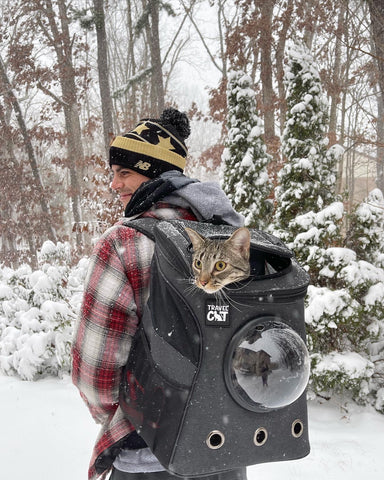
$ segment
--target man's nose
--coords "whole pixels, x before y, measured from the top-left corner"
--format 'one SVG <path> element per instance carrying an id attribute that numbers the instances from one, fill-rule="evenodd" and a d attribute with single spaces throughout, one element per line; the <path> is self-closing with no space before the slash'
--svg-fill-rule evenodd
<path id="1" fill-rule="evenodd" d="M 110 184 L 110 186 L 113 190 L 117 190 L 121 188 L 122 186 L 122 182 L 115 176 L 114 176 Z"/>

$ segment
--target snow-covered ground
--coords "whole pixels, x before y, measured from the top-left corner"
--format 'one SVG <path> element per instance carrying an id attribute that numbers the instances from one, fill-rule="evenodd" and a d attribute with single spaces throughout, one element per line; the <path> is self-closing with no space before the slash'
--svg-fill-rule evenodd
<path id="1" fill-rule="evenodd" d="M 67 376 L 62 379 L 48 378 L 35 382 L 28 382 L 0 375 L 0 437 L 1 479 L 18 480 L 86 480 L 88 461 L 98 428 L 92 421 L 84 404 Z M 350 403 L 347 410 L 340 402 L 333 401 L 321 404 L 313 402 L 309 404 L 310 437 L 312 450 L 309 456 L 302 460 L 254 466 L 250 467 L 248 471 L 249 480 L 309 480 L 355 480 L 365 478 L 371 480 L 382 480 L 384 473 L 384 416 L 377 413 L 371 408 L 363 408 Z"/>

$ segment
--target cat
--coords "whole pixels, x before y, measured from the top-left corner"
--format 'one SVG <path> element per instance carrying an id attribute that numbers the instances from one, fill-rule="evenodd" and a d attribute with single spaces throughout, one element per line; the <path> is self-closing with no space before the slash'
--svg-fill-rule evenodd
<path id="1" fill-rule="evenodd" d="M 250 274 L 250 265 L 249 261 L 250 253 L 250 233 L 248 229 L 244 227 L 238 229 L 226 240 L 216 239 L 212 239 L 204 237 L 192 229 L 184 227 L 191 241 L 193 248 L 192 266 L 194 274 L 196 286 L 209 294 L 219 292 L 222 288 L 231 283 L 246 279 Z"/>

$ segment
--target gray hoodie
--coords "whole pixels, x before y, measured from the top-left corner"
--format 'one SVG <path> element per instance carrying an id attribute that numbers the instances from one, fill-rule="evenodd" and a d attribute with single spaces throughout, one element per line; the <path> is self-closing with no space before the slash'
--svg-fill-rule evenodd
<path id="1" fill-rule="evenodd" d="M 160 176 L 169 181 L 176 187 L 174 191 L 167 196 L 163 198 L 163 201 L 182 207 L 191 209 L 199 221 L 208 221 L 215 217 L 219 217 L 226 223 L 233 226 L 240 227 L 244 225 L 244 217 L 234 210 L 229 200 L 217 182 L 201 182 L 197 180 L 191 179 L 176 171 L 169 171 Z"/>

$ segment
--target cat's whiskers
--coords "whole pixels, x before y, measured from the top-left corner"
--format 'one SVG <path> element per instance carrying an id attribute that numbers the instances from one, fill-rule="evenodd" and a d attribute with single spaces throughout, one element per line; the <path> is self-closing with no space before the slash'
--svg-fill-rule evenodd
<path id="1" fill-rule="evenodd" d="M 232 290 L 227 287 L 223 287 L 223 288 L 221 291 L 222 294 L 230 305 L 234 308 L 239 311 L 242 309 L 238 307 L 246 306 L 247 305 L 242 303 L 238 301 L 237 301 L 226 292 L 226 290 Z"/>
<path id="2" fill-rule="evenodd" d="M 246 282 L 244 279 L 241 283 L 239 282 L 234 282 L 233 285 L 240 285 L 236 288 L 237 292 L 239 290 L 241 290 L 249 285 L 253 280 L 252 276 L 249 276 Z"/>
<path id="3" fill-rule="evenodd" d="M 223 302 L 227 303 L 237 310 L 240 311 L 240 309 L 235 305 L 244 306 L 246 305 L 239 302 L 237 302 L 232 298 L 230 296 L 226 291 L 226 290 L 230 290 L 228 287 L 223 284 L 219 283 L 221 282 L 216 282 L 217 285 L 221 288 L 215 292 L 214 293 L 215 298 L 218 303 L 220 302 L 223 303 Z"/>
<path id="4" fill-rule="evenodd" d="M 196 278 L 190 277 L 187 278 L 182 281 L 189 285 L 184 289 L 184 290 L 186 294 L 190 294 L 192 295 L 196 293 L 200 290 L 196 284 L 195 279 Z"/>
<path id="5" fill-rule="evenodd" d="M 218 282 L 217 281 L 217 285 L 221 288 L 213 293 L 214 296 L 217 302 L 225 302 L 232 306 L 236 310 L 240 311 L 242 306 L 246 306 L 247 305 L 235 300 L 228 292 L 236 290 L 236 291 L 240 290 L 249 284 L 253 280 L 251 279 L 247 282 L 241 284 L 237 282 L 231 283 L 232 287 L 230 287 L 225 285 Z M 203 292 L 208 295 L 213 295 L 211 293 L 207 292 L 196 285 L 196 281 L 194 277 L 190 277 L 183 280 L 183 284 L 184 283 L 188 284 L 184 290 L 185 294 L 192 295 Z M 232 286 L 239 285 L 236 289 Z"/>

